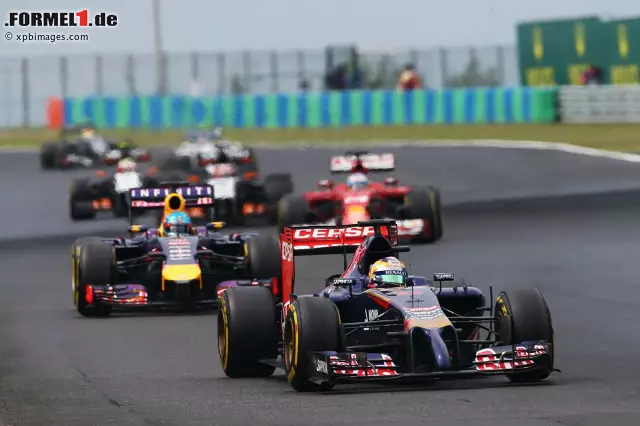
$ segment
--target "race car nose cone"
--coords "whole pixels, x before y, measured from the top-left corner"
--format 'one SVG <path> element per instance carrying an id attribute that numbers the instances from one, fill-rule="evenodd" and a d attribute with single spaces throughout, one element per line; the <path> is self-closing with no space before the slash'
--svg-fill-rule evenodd
<path id="1" fill-rule="evenodd" d="M 199 279 L 201 275 L 201 271 L 199 266 L 194 264 L 188 265 L 168 265 L 163 268 L 162 274 L 163 280 L 167 281 L 180 282 L 188 282 L 194 280 Z"/>

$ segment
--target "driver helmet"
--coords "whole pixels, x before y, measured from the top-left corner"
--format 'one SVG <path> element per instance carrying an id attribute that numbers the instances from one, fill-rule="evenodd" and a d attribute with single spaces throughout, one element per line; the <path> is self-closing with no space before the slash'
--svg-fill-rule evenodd
<path id="1" fill-rule="evenodd" d="M 117 172 L 120 173 L 132 172 L 136 170 L 136 162 L 129 158 L 126 158 L 120 161 L 119 161 L 116 167 L 117 167 Z"/>
<path id="2" fill-rule="evenodd" d="M 158 231 L 160 236 L 173 237 L 183 236 L 192 234 L 192 222 L 190 216 L 183 212 L 172 212 L 166 216 L 162 225 Z"/>
<path id="3" fill-rule="evenodd" d="M 222 137 L 222 131 L 221 127 L 217 127 L 212 130 L 214 131 L 209 132 L 208 136 L 210 140 L 215 141 L 220 140 Z"/>
<path id="4" fill-rule="evenodd" d="M 83 129 L 81 132 L 81 137 L 86 140 L 90 140 L 94 138 L 96 135 L 95 131 L 93 129 L 87 128 L 88 129 Z"/>
<path id="5" fill-rule="evenodd" d="M 350 175 L 346 182 L 347 187 L 353 190 L 359 190 L 367 188 L 369 184 L 369 181 L 366 175 L 362 173 L 357 173 Z"/>
<path id="6" fill-rule="evenodd" d="M 198 142 L 199 138 L 199 135 L 196 133 L 188 133 L 186 136 L 186 142 L 193 143 L 194 143 Z"/>
<path id="7" fill-rule="evenodd" d="M 386 257 L 377 261 L 370 267 L 368 276 L 369 282 L 369 287 L 407 286 L 408 273 L 403 262 L 394 257 Z"/>

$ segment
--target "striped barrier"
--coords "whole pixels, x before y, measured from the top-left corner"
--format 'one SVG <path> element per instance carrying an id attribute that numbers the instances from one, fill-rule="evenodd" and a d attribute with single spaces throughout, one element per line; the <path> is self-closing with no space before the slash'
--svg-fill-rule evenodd
<path id="1" fill-rule="evenodd" d="M 449 124 L 524 123 L 553 122 L 556 115 L 556 89 L 523 88 L 489 88 L 402 92 L 394 91 L 361 91 L 196 97 L 178 96 L 98 97 L 54 99 L 49 101 L 49 126 L 56 129 L 62 123 L 69 125 L 91 122 L 100 128 L 133 128 L 172 129 L 219 126 L 235 128 L 315 128 L 332 127 Z"/>

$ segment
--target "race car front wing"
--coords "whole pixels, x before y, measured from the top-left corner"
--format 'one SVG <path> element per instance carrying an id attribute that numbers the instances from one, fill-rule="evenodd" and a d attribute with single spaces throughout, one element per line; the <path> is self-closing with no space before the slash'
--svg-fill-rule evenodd
<path id="1" fill-rule="evenodd" d="M 403 371 L 388 354 L 359 352 L 345 353 L 329 352 L 312 352 L 308 354 L 311 362 L 310 381 L 318 384 L 329 383 L 351 383 L 365 381 L 386 381 L 391 380 L 414 381 L 433 379 L 462 378 L 497 375 L 514 374 L 535 370 L 540 370 L 548 372 L 559 371 L 551 367 L 552 345 L 547 342 L 524 342 L 520 344 L 488 348 L 477 351 L 472 366 L 464 369 L 457 370 L 422 372 Z"/>
<path id="2" fill-rule="evenodd" d="M 173 301 L 151 300 L 149 296 L 148 288 L 140 284 L 116 284 L 118 285 L 96 286 L 88 285 L 86 293 L 87 297 L 87 302 L 91 305 L 103 305 L 112 306 L 116 308 L 139 308 L 152 307 L 175 306 L 180 305 L 182 302 Z M 212 299 L 200 300 L 196 302 L 198 305 L 207 306 L 217 306 L 218 302 L 218 298 Z"/>

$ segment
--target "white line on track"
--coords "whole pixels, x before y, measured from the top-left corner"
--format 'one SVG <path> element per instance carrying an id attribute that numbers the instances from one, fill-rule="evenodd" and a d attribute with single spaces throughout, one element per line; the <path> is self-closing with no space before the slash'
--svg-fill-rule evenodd
<path id="1" fill-rule="evenodd" d="M 276 144 L 265 142 L 251 144 L 251 146 L 274 150 L 301 149 L 324 149 L 349 148 L 353 149 L 371 147 L 387 147 L 391 148 L 408 147 L 440 147 L 444 148 L 459 147 L 480 147 L 514 149 L 523 149 L 556 151 L 587 156 L 605 158 L 634 163 L 640 163 L 640 155 L 638 154 L 611 151 L 600 149 L 584 147 L 565 143 L 533 141 L 497 140 L 488 139 L 486 140 L 429 140 L 417 141 L 399 140 L 373 141 L 369 143 L 365 143 L 346 140 L 335 142 L 328 142 L 321 145 L 315 145 L 305 141 L 297 141 L 288 143 Z M 20 154 L 37 152 L 38 148 L 31 148 L 6 146 L 0 148 L 0 154 Z"/>

